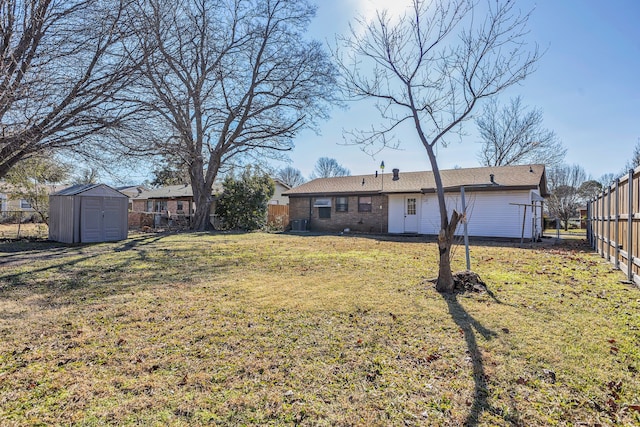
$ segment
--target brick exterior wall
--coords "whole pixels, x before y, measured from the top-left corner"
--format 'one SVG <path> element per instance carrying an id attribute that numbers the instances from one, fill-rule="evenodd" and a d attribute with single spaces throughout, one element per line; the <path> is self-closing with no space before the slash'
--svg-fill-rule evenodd
<path id="1" fill-rule="evenodd" d="M 355 195 L 346 196 L 348 200 L 348 210 L 344 212 L 337 212 L 336 196 L 307 197 L 289 196 L 289 221 L 300 220 L 309 220 L 309 231 L 318 232 L 341 232 L 348 227 L 351 232 L 364 233 L 387 233 L 388 199 L 386 195 L 365 195 L 372 197 L 372 212 L 358 212 L 358 205 L 359 196 Z M 312 207 L 317 199 L 331 199 L 330 218 L 319 218 L 319 207 Z"/>
<path id="2" fill-rule="evenodd" d="M 128 212 L 128 229 L 141 229 L 146 226 L 146 227 L 153 228 L 154 224 L 154 215 L 149 213 L 139 212 Z"/>
<path id="3" fill-rule="evenodd" d="M 132 212 L 147 212 L 147 199 L 132 199 Z M 179 200 L 171 199 L 162 201 L 166 201 L 167 209 L 160 212 L 165 214 L 169 212 L 173 215 L 177 213 L 178 209 L 177 205 Z M 182 211 L 185 215 L 189 215 L 189 209 L 191 201 L 185 198 L 182 202 L 183 207 Z M 161 199 L 151 199 L 148 201 L 154 202 Z"/>

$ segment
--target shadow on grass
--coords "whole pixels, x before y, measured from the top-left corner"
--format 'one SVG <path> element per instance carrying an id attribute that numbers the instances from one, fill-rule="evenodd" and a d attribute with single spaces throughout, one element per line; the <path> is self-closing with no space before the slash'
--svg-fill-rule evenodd
<path id="1" fill-rule="evenodd" d="M 67 270 L 96 256 L 106 252 L 122 252 L 130 250 L 136 250 L 140 259 L 144 259 L 148 253 L 146 247 L 155 243 L 163 237 L 161 236 L 131 238 L 122 242 L 114 242 L 118 245 L 98 243 L 82 244 L 66 244 L 55 242 L 35 242 L 3 243 L 0 247 L 0 254 L 5 253 L 11 254 L 0 257 L 5 266 L 13 267 L 32 264 L 39 261 L 50 261 L 51 263 L 39 268 L 30 268 L 14 273 L 0 274 L 0 293 L 18 287 L 32 284 L 30 278 L 35 273 L 60 270 Z M 61 288 L 70 290 L 82 287 L 87 277 L 69 277 Z M 112 271 L 125 268 L 131 263 L 131 259 L 120 265 L 113 265 L 108 269 Z M 68 259 L 71 255 L 74 259 Z"/>
<path id="2" fill-rule="evenodd" d="M 548 249 L 552 248 L 561 251 L 580 251 L 593 252 L 585 238 L 569 239 L 557 239 L 547 236 L 537 242 L 532 242 L 530 238 L 521 243 L 519 238 L 482 237 L 472 236 L 469 239 L 471 249 L 481 247 L 516 248 L 526 250 L 535 250 Z M 332 233 L 310 232 L 285 232 L 284 234 L 303 237 L 307 237 L 330 236 L 348 238 L 360 238 L 373 240 L 381 242 L 396 242 L 426 244 L 433 243 L 437 243 L 437 236 L 433 235 L 411 234 L 381 234 L 359 233 Z M 457 236 L 453 247 L 464 252 L 463 236 Z"/>
<path id="3" fill-rule="evenodd" d="M 474 394 L 473 401 L 470 406 L 470 410 L 464 425 L 470 427 L 477 426 L 483 412 L 487 412 L 495 414 L 501 417 L 511 425 L 518 426 L 523 425 L 522 421 L 516 415 L 508 414 L 504 414 L 502 410 L 493 407 L 488 401 L 489 394 L 487 376 L 485 370 L 483 357 L 477 342 L 476 334 L 480 334 L 485 340 L 490 340 L 497 337 L 497 333 L 485 327 L 465 310 L 458 300 L 458 294 L 455 293 L 451 294 L 442 294 L 443 299 L 446 301 L 449 313 L 452 319 L 459 328 L 463 335 L 467 346 L 467 350 L 473 367 L 474 389 Z M 491 291 L 487 292 L 497 303 L 502 304 Z"/>
<path id="4" fill-rule="evenodd" d="M 161 241 L 168 234 L 156 234 L 152 235 L 136 236 L 123 241 L 91 244 L 62 245 L 53 243 L 49 250 L 33 246 L 21 251 L 15 251 L 4 257 L 0 251 L 0 258 L 9 268 L 0 270 L 0 299 L 14 296 L 13 291 L 18 291 L 22 295 L 39 295 L 31 302 L 36 308 L 43 307 L 63 306 L 131 292 L 149 286 L 163 285 L 178 282 L 189 282 L 194 277 L 205 274 L 209 277 L 223 272 L 227 267 L 237 265 L 237 261 L 231 257 L 215 264 L 203 262 L 202 266 L 194 265 L 190 257 L 190 249 L 172 247 Z M 139 278 L 134 272 L 139 270 L 144 275 L 144 279 Z M 0 312 L 0 320 L 4 314 Z M 186 269 L 187 264 L 192 266 Z"/>

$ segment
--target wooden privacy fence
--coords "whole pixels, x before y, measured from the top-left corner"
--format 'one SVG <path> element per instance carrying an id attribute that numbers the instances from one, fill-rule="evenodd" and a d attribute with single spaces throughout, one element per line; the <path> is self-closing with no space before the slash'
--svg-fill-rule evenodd
<path id="1" fill-rule="evenodd" d="M 268 206 L 268 210 L 267 225 L 279 228 L 284 229 L 288 226 L 289 220 L 289 205 L 280 205 L 270 204 Z"/>
<path id="2" fill-rule="evenodd" d="M 630 281 L 640 286 L 640 167 L 629 171 L 628 175 L 620 178 L 607 188 L 598 196 L 587 204 L 587 237 L 592 247 L 603 257 L 625 273 Z"/>

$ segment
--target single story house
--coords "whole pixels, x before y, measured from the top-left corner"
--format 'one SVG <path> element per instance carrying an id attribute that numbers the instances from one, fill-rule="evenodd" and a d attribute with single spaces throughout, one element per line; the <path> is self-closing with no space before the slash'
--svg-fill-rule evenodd
<path id="1" fill-rule="evenodd" d="M 131 185 L 129 186 L 124 186 L 116 187 L 115 189 L 120 192 L 126 195 L 129 199 L 129 208 L 130 212 L 133 208 L 133 204 L 132 199 L 140 195 L 143 191 L 147 191 L 146 187 L 139 185 Z"/>
<path id="2" fill-rule="evenodd" d="M 404 172 L 394 169 L 394 174 L 377 174 L 316 179 L 284 192 L 289 198 L 291 229 L 324 232 L 340 232 L 348 229 L 353 232 L 438 235 L 440 228 L 440 216 L 434 177 L 432 171 L 418 172 Z M 464 187 L 468 234 L 472 236 L 537 239 L 542 234 L 543 200 L 548 195 L 544 165 L 527 165 L 440 170 L 449 216 L 453 209 L 462 212 L 462 188 Z M 463 229 L 460 225 L 457 233 L 462 235 Z"/>
<path id="3" fill-rule="evenodd" d="M 131 199 L 130 227 L 135 227 L 145 222 L 137 218 L 137 216 L 153 213 L 153 226 L 157 227 L 169 224 L 187 224 L 190 217 L 192 216 L 196 209 L 192 188 L 190 184 L 180 184 L 178 185 L 171 185 L 149 190 L 143 190 L 136 196 Z M 212 195 L 220 194 L 223 191 L 222 184 L 214 184 L 212 191 Z M 211 206 L 210 215 L 213 223 L 213 218 L 215 210 L 215 197 L 214 202 Z"/>
<path id="4" fill-rule="evenodd" d="M 17 214 L 21 215 L 23 220 L 33 218 L 40 221 L 40 216 L 36 214 L 35 210 L 28 200 L 22 198 L 25 190 L 15 186 L 6 182 L 0 181 L 0 220 L 13 217 Z M 67 185 L 53 185 L 38 184 L 37 189 L 39 194 L 46 198 L 51 194 L 68 187 Z"/>
<path id="5" fill-rule="evenodd" d="M 283 195 L 283 193 L 291 189 L 289 185 L 277 178 L 273 178 L 274 183 L 275 185 L 275 189 L 274 194 L 271 198 L 268 203 L 271 205 L 287 205 L 289 202 L 289 198 Z"/>
<path id="6" fill-rule="evenodd" d="M 138 194 L 131 198 L 133 212 L 150 212 L 164 214 L 183 214 L 189 216 L 195 211 L 195 204 L 193 200 L 193 193 L 191 185 L 185 184 L 171 185 L 149 190 L 143 190 Z"/>

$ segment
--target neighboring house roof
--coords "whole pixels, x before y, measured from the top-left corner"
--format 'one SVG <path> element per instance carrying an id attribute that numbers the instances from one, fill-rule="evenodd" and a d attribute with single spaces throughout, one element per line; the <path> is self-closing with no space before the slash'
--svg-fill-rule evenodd
<path id="1" fill-rule="evenodd" d="M 131 186 L 124 186 L 116 187 L 116 191 L 117 190 L 130 197 L 130 198 L 135 197 L 141 193 L 143 191 L 147 191 L 147 189 L 143 186 L 139 185 L 135 185 Z"/>
<path id="2" fill-rule="evenodd" d="M 179 185 L 171 185 L 149 190 L 142 191 L 139 195 L 135 196 L 134 199 L 166 199 L 189 198 L 193 197 L 193 193 L 191 185 L 185 184 L 181 184 Z M 212 195 L 222 191 L 222 186 L 215 183 L 212 189 Z"/>
<path id="3" fill-rule="evenodd" d="M 286 189 L 288 190 L 292 188 L 292 187 L 278 178 L 272 178 L 273 182 L 280 185 Z"/>
<path id="4" fill-rule="evenodd" d="M 411 193 L 424 193 L 435 192 L 436 186 L 433 171 L 415 172 L 404 172 L 400 171 L 398 180 L 393 181 L 393 174 L 376 174 L 316 179 L 296 187 L 283 193 L 288 196 L 332 195 L 346 194 Z M 440 173 L 445 191 L 459 191 L 460 187 L 464 186 L 474 190 L 540 189 L 541 196 L 547 196 L 545 169 L 544 165 L 519 165 L 515 166 L 485 167 L 441 170 Z"/>

